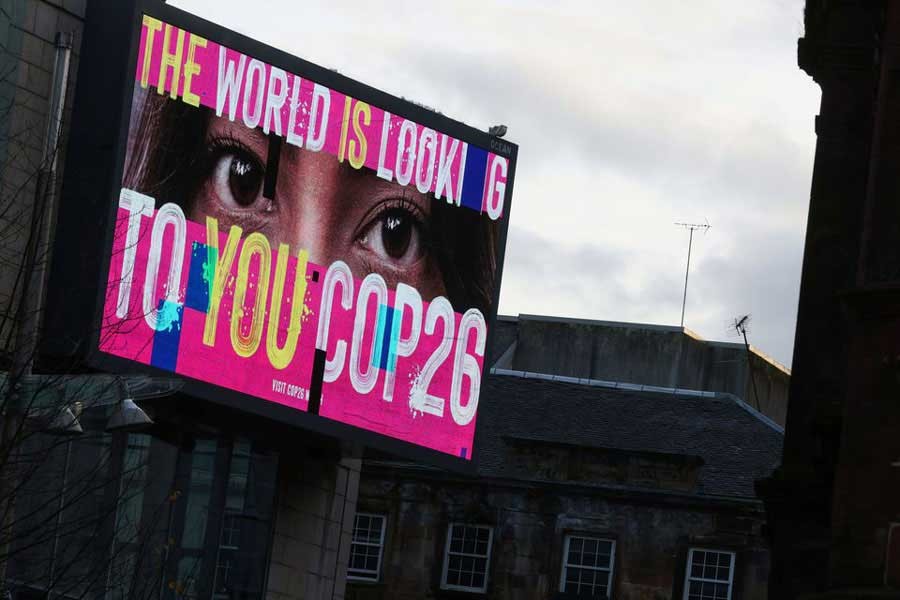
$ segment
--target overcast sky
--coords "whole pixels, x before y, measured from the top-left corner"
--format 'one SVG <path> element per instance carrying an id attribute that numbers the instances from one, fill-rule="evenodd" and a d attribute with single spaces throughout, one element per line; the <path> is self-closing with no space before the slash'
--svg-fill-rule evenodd
<path id="1" fill-rule="evenodd" d="M 721 0 L 540 2 L 531 0 L 483 0 L 446 2 L 266 0 L 249 9 L 246 0 L 170 0 L 174 5 L 376 87 L 435 108 L 482 130 L 498 122 L 509 126 L 507 138 L 520 145 L 500 309 L 505 314 L 523 313 L 679 325 L 688 235 L 674 221 L 710 222 L 708 234 L 695 235 L 685 325 L 706 339 L 740 341 L 729 326 L 735 317 L 751 313 L 750 343 L 783 364 L 790 366 L 815 138 L 812 124 L 821 97 L 817 85 L 796 67 L 796 39 L 802 35 L 802 0 L 727 2 Z"/>

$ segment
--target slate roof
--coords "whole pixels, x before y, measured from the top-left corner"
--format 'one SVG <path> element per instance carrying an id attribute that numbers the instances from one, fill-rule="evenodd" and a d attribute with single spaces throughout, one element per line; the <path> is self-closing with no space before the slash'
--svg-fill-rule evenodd
<path id="1" fill-rule="evenodd" d="M 699 471 L 698 494 L 755 499 L 754 480 L 767 476 L 780 461 L 784 435 L 779 427 L 732 395 L 685 396 L 659 392 L 626 390 L 510 375 L 492 375 L 485 378 L 479 409 L 477 449 L 480 475 L 502 477 L 506 436 L 637 452 L 653 452 L 699 456 L 704 462 Z"/>

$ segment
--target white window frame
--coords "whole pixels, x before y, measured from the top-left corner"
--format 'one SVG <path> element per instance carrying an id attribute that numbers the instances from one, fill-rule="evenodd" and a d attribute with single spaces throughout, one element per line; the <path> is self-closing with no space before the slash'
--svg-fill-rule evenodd
<path id="1" fill-rule="evenodd" d="M 387 516 L 382 514 L 362 512 L 357 512 L 354 518 L 354 535 L 356 530 L 356 523 L 358 516 L 381 519 L 381 525 L 379 542 L 377 544 L 370 542 L 358 541 L 351 536 L 351 546 L 350 559 L 348 559 L 348 564 L 347 579 L 352 581 L 373 582 L 379 582 L 384 551 Z M 364 569 L 351 569 L 359 574 L 352 574 L 350 565 L 353 556 L 352 551 L 354 545 L 359 545 L 373 547 L 378 547 L 378 557 L 376 569 L 373 571 Z"/>
<path id="2" fill-rule="evenodd" d="M 607 582 L 607 597 L 612 600 L 612 584 L 615 565 L 616 545 L 616 541 L 612 539 L 580 534 L 567 534 L 564 539 L 561 576 L 559 586 L 559 592 L 565 592 L 567 573 L 569 566 L 568 559 L 570 543 L 573 538 L 578 538 L 584 540 L 596 540 L 599 542 L 606 542 L 611 544 L 608 579 Z M 601 571 L 606 570 L 606 568 L 572 564 L 573 568 Z"/>
<path id="3" fill-rule="evenodd" d="M 461 522 L 451 522 L 448 526 L 445 546 L 440 589 L 470 592 L 483 593 L 487 590 L 491 561 L 491 557 L 493 538 L 493 527 L 488 525 L 484 525 Z M 473 587 L 456 585 L 447 583 L 447 578 L 451 551 L 450 551 L 453 529 L 456 526 L 488 531 L 488 541 L 486 553 L 485 555 L 460 552 L 452 552 L 453 556 L 473 557 L 471 558 L 485 559 L 484 585 L 480 587 Z"/>
<path id="4" fill-rule="evenodd" d="M 733 591 L 733 583 L 736 561 L 736 553 L 732 551 L 711 548 L 693 547 L 689 549 L 685 571 L 684 588 L 682 598 L 685 600 L 689 600 L 690 584 L 691 581 L 714 583 L 720 584 L 726 583 L 724 580 L 703 578 L 704 577 L 692 577 L 691 574 L 694 552 L 696 551 L 730 555 L 729 574 L 727 583 L 728 587 L 727 599 L 731 600 Z"/>

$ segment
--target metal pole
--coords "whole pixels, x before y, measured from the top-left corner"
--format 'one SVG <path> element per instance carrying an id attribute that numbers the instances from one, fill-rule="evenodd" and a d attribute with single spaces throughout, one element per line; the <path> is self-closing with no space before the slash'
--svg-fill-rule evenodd
<path id="1" fill-rule="evenodd" d="M 686 300 L 690 263 L 693 234 L 694 230 L 702 229 L 705 233 L 711 227 L 708 223 L 702 224 L 692 223 L 676 222 L 675 225 L 689 229 L 689 243 L 684 286 L 681 319 L 681 327 L 684 328 L 684 321 L 686 304 Z"/>
<path id="2" fill-rule="evenodd" d="M 741 331 L 745 344 L 745 348 L 747 353 L 749 376 L 751 380 L 757 410 L 761 412 L 761 410 L 753 368 L 751 352 L 746 332 L 746 328 L 742 326 Z"/>
<path id="3" fill-rule="evenodd" d="M 21 320 L 18 327 L 13 363 L 13 381 L 17 382 L 18 378 L 31 373 L 36 351 L 42 312 L 48 267 L 51 228 L 55 219 L 55 180 L 59 147 L 59 140 L 69 75 L 73 35 L 67 32 L 58 32 L 56 38 L 56 54 L 47 126 L 41 162 L 36 183 L 35 200 L 33 210 L 32 229 L 25 257 L 25 285 L 22 291 L 23 296 Z"/>
<path id="4" fill-rule="evenodd" d="M 681 315 L 681 327 L 683 328 L 684 324 L 684 320 L 686 303 L 686 298 L 691 255 L 692 239 L 694 229 L 695 228 L 691 227 L 689 237 L 689 247 L 688 252 L 684 287 L 682 310 Z"/>

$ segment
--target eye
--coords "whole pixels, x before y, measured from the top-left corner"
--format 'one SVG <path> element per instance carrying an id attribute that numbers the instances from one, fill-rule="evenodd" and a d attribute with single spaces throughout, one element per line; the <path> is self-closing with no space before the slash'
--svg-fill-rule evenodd
<path id="1" fill-rule="evenodd" d="M 263 210 L 271 210 L 271 202 L 261 196 L 261 192 L 264 178 L 264 171 L 259 160 L 248 152 L 239 148 L 224 148 L 219 152 L 212 169 L 211 182 L 218 197 L 227 208 L 238 209 L 245 209 L 252 208 L 259 204 Z"/>
<path id="2" fill-rule="evenodd" d="M 359 243 L 383 261 L 399 266 L 411 265 L 423 255 L 423 220 L 419 213 L 422 212 L 414 204 L 404 202 L 383 207 L 364 228 L 359 238 Z"/>

